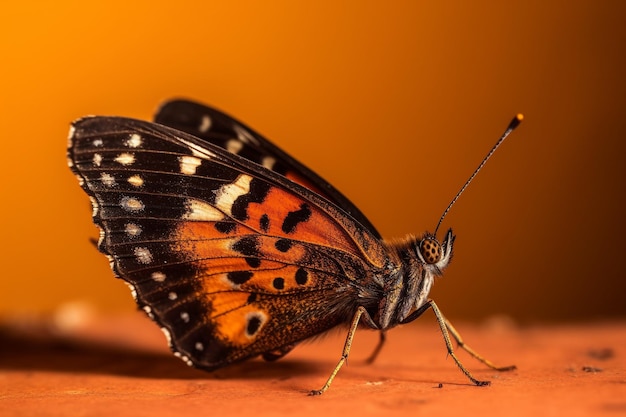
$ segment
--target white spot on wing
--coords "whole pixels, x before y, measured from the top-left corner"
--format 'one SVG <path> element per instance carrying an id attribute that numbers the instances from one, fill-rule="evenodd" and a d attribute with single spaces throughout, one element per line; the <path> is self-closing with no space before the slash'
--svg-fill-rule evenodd
<path id="1" fill-rule="evenodd" d="M 133 164 L 135 162 L 135 158 L 134 154 L 125 152 L 120 154 L 115 158 L 116 162 L 124 166 L 128 166 Z"/>
<path id="2" fill-rule="evenodd" d="M 143 309 L 146 314 L 151 318 L 154 318 L 151 307 L 149 306 L 144 306 Z"/>
<path id="3" fill-rule="evenodd" d="M 142 142 L 142 138 L 139 134 L 135 133 L 132 133 L 128 139 L 127 138 L 126 145 L 130 148 L 137 148 L 141 146 Z"/>
<path id="4" fill-rule="evenodd" d="M 178 297 L 178 295 L 174 292 L 170 292 L 168 295 L 168 299 L 172 301 L 176 300 Z"/>
<path id="5" fill-rule="evenodd" d="M 174 356 L 178 357 L 179 358 L 185 362 L 188 366 L 193 366 L 193 362 L 185 355 L 184 355 L 179 352 L 174 352 Z"/>
<path id="6" fill-rule="evenodd" d="M 266 168 L 272 170 L 276 162 L 275 158 L 274 158 L 270 156 L 265 156 L 262 160 L 262 165 Z"/>
<path id="7" fill-rule="evenodd" d="M 99 234 L 98 242 L 97 247 L 102 247 L 103 243 L 106 239 L 106 235 L 105 231 L 101 228 L 100 227 Z M 115 264 L 115 261 L 110 255 L 106 254 L 105 255 L 107 258 L 112 269 L 113 269 Z"/>
<path id="8" fill-rule="evenodd" d="M 103 145 L 103 140 L 101 138 L 97 138 L 92 141 L 92 145 L 95 147 L 102 147 Z"/>
<path id="9" fill-rule="evenodd" d="M 203 115 L 199 127 L 198 125 L 198 130 L 203 133 L 207 132 L 210 128 L 212 124 L 212 121 L 209 115 Z"/>
<path id="10" fill-rule="evenodd" d="M 250 183 L 253 177 L 241 173 L 233 183 L 226 184 L 216 191 L 216 201 L 215 206 L 219 209 L 228 214 L 232 214 L 231 210 L 234 202 L 239 197 L 246 194 L 250 191 Z"/>
<path id="11" fill-rule="evenodd" d="M 231 153 L 236 154 L 240 153 L 238 152 L 243 148 L 243 144 L 244 143 L 239 140 L 235 139 L 232 139 L 226 142 L 226 150 Z"/>
<path id="12" fill-rule="evenodd" d="M 223 220 L 224 214 L 214 207 L 207 203 L 203 201 L 194 199 L 188 199 L 185 205 L 187 210 L 185 214 L 183 215 L 183 219 L 187 220 L 200 221 L 218 221 Z"/>
<path id="13" fill-rule="evenodd" d="M 94 153 L 92 161 L 94 166 L 99 167 L 101 166 L 101 163 L 103 159 L 102 155 L 98 154 L 100 153 Z"/>
<path id="14" fill-rule="evenodd" d="M 96 217 L 96 214 L 97 216 L 99 210 L 99 206 L 98 202 L 94 197 L 90 196 L 89 196 L 90 201 L 92 205 L 92 217 Z"/>
<path id="15" fill-rule="evenodd" d="M 135 212 L 142 211 L 145 207 L 143 203 L 138 199 L 134 197 L 129 197 L 125 196 L 124 198 L 123 196 L 120 202 L 120 206 L 125 210 L 131 212 Z"/>
<path id="16" fill-rule="evenodd" d="M 164 282 L 166 278 L 166 276 L 163 272 L 157 271 L 158 272 L 154 272 L 151 274 L 151 278 L 156 282 Z"/>
<path id="17" fill-rule="evenodd" d="M 201 165 L 202 161 L 198 158 L 194 156 L 182 156 L 179 158 L 180 164 L 180 172 L 187 175 L 192 175 L 196 173 L 197 168 Z"/>
<path id="18" fill-rule="evenodd" d="M 116 185 L 116 183 L 115 179 L 112 175 L 108 173 L 102 172 L 100 176 L 101 183 L 105 186 L 108 187 L 112 187 Z"/>
<path id="19" fill-rule="evenodd" d="M 150 252 L 148 248 L 144 247 L 137 247 L 135 248 L 134 249 L 134 254 L 136 258 L 138 263 L 145 264 L 149 264 L 153 261 L 153 257 L 151 252 Z"/>
<path id="20" fill-rule="evenodd" d="M 172 346 L 172 340 L 171 335 L 168 329 L 164 327 L 161 327 L 161 329 L 167 339 L 168 345 Z M 180 356 L 175 353 L 174 354 L 176 356 Z"/>
<path id="21" fill-rule="evenodd" d="M 203 343 L 199 342 L 196 342 L 194 346 L 196 350 L 201 351 L 205 350 L 204 349 L 204 347 Z"/>
<path id="22" fill-rule="evenodd" d="M 190 321 L 190 317 L 188 313 L 186 312 L 181 312 L 180 314 L 180 318 L 186 323 L 188 323 Z"/>
<path id="23" fill-rule="evenodd" d="M 144 182 L 143 178 L 140 175 L 136 174 L 131 176 L 127 179 L 127 181 L 128 183 L 138 188 L 143 186 Z"/>
<path id="24" fill-rule="evenodd" d="M 138 236 L 142 233 L 142 228 L 138 224 L 132 223 L 127 223 L 125 226 L 125 232 L 129 237 L 134 238 Z"/>
<path id="25" fill-rule="evenodd" d="M 68 142 L 67 147 L 70 148 L 73 146 L 73 138 L 75 134 L 76 129 L 73 123 L 72 125 L 71 123 L 70 128 L 68 134 Z"/>
<path id="26" fill-rule="evenodd" d="M 131 284 L 125 281 L 125 282 L 129 288 L 133 297 L 133 299 L 137 301 L 137 292 L 135 286 Z"/>

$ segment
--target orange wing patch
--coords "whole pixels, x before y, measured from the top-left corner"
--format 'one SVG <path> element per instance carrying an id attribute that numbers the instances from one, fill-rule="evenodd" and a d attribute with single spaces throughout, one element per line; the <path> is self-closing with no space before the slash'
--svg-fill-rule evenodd
<path id="1" fill-rule="evenodd" d="M 251 296 L 247 293 L 231 291 L 207 297 L 212 309 L 208 318 L 216 326 L 216 334 L 230 344 L 242 347 L 252 343 L 266 322 L 269 314 L 248 301 Z"/>
<path id="2" fill-rule="evenodd" d="M 186 204 L 187 210 L 183 218 L 190 221 L 181 223 L 176 233 L 176 241 L 181 246 L 180 250 L 197 254 L 199 258 L 227 257 L 233 246 L 225 236 L 241 236 L 245 234 L 258 234 L 329 247 L 358 256 L 362 256 L 362 251 L 341 225 L 328 214 L 309 202 L 292 193 L 277 187 L 271 186 L 259 179 L 243 173 L 233 181 L 213 191 L 213 198 L 206 201 L 189 198 Z M 287 245 L 286 241 L 276 241 L 271 245 L 261 245 L 265 248 L 272 245 L 279 252 Z M 295 262 L 301 254 L 295 254 L 293 250 L 287 260 Z M 255 253 L 248 253 L 235 249 L 240 254 L 253 256 Z M 286 255 L 280 255 L 277 259 L 284 260 Z"/>

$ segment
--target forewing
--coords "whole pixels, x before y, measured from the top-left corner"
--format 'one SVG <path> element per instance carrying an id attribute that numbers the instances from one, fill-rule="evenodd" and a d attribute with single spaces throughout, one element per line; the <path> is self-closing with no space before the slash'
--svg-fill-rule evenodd
<path id="1" fill-rule="evenodd" d="M 72 127 L 68 154 L 71 167 L 92 201 L 94 222 L 102 229 L 98 248 L 109 257 L 115 273 L 131 285 L 137 302 L 169 335 L 172 349 L 191 365 L 211 369 L 266 352 L 275 351 L 349 320 L 357 304 L 375 303 L 381 286 L 376 277 L 388 261 L 378 238 L 329 201 L 280 175 L 190 135 L 161 125 L 123 118 L 93 117 L 76 121 Z"/>

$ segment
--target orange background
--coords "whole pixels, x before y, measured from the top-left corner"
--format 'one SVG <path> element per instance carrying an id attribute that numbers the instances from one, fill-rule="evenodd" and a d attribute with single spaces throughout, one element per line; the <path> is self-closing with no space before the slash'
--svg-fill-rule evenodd
<path id="1" fill-rule="evenodd" d="M 504 313 L 521 322 L 589 319 L 626 316 L 626 282 L 621 261 L 624 250 L 624 212 L 626 76 L 626 7 L 619 2 L 558 1 L 486 2 L 355 1 L 287 2 L 193 2 L 57 1 L 0 6 L 0 110 L 3 136 L 0 154 L 2 171 L 0 312 L 49 311 L 68 301 L 85 300 L 105 311 L 133 310 L 134 304 L 125 284 L 113 279 L 107 261 L 87 240 L 97 233 L 91 223 L 89 202 L 66 165 L 65 150 L 69 121 L 86 114 L 119 115 L 147 119 L 164 99 L 183 96 L 212 104 L 247 123 L 323 175 L 357 203 L 387 238 L 434 229 L 439 215 L 515 113 L 524 112 L 525 122 L 488 164 L 447 217 L 442 228 L 453 227 L 458 237 L 454 261 L 431 294 L 450 318 L 478 319 Z"/>

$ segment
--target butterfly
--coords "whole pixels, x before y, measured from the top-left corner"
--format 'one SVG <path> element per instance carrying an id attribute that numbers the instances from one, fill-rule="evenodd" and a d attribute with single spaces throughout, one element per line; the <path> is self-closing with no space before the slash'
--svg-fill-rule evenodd
<path id="1" fill-rule="evenodd" d="M 161 106 L 153 123 L 122 117 L 85 117 L 73 122 L 69 133 L 68 164 L 93 204 L 93 220 L 100 229 L 98 247 L 108 258 L 115 275 L 128 283 L 139 307 L 162 328 L 175 355 L 190 365 L 209 371 L 258 356 L 270 361 L 283 357 L 300 342 L 341 325 L 348 326 L 346 342 L 339 360 L 321 389 L 311 391 L 312 396 L 325 392 L 346 360 L 358 326 L 379 330 L 379 343 L 368 361 L 372 362 L 384 344 L 387 330 L 414 320 L 430 309 L 434 312 L 450 356 L 470 381 L 479 387 L 490 383 L 475 378 L 454 354 L 450 334 L 459 347 L 490 368 L 509 371 L 515 367 L 498 367 L 470 348 L 428 295 L 436 277 L 441 276 L 453 256 L 454 235 L 450 228 L 441 242 L 431 233 L 391 241 L 385 240 L 361 211 L 331 184 L 243 123 L 211 107 L 185 100 L 172 100 Z M 496 146 L 522 120 L 518 115 Z"/>

